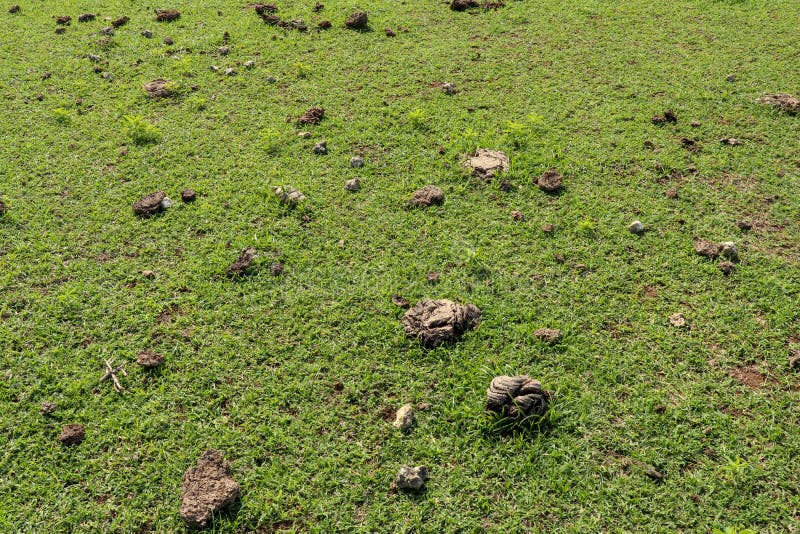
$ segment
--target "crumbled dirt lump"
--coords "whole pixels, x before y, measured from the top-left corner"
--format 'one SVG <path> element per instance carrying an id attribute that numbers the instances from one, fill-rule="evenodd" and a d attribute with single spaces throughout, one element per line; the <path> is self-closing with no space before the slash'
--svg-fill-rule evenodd
<path id="1" fill-rule="evenodd" d="M 506 154 L 500 151 L 479 148 L 473 157 L 469 158 L 467 164 L 472 170 L 472 174 L 487 181 L 492 179 L 498 172 L 506 172 L 509 167 L 509 159 Z"/>
<path id="2" fill-rule="evenodd" d="M 240 253 L 236 261 L 235 261 L 226 269 L 226 274 L 231 277 L 243 275 L 248 268 L 249 268 L 256 256 L 256 248 L 244 248 Z"/>
<path id="3" fill-rule="evenodd" d="M 493 379 L 487 391 L 487 398 L 485 406 L 486 411 L 494 413 L 502 417 L 512 419 L 539 419 L 546 415 L 549 405 L 550 394 L 542 389 L 541 383 L 526 375 L 517 376 L 498 376 Z"/>
<path id="4" fill-rule="evenodd" d="M 79 424 L 67 424 L 62 429 L 61 433 L 58 438 L 58 440 L 62 445 L 67 446 L 77 445 L 83 442 L 85 437 L 85 429 L 83 425 Z"/>
<path id="5" fill-rule="evenodd" d="M 200 457 L 196 467 L 188 469 L 183 475 L 180 514 L 189 527 L 206 527 L 210 522 L 214 514 L 232 503 L 238 498 L 240 491 L 240 485 L 232 478 L 230 467 L 217 450 L 207 450 Z"/>
<path id="6" fill-rule="evenodd" d="M 165 361 L 165 357 L 161 354 L 155 352 L 155 351 L 149 349 L 139 352 L 136 359 L 136 363 L 142 367 L 147 368 L 155 368 L 161 366 Z"/>
<path id="7" fill-rule="evenodd" d="M 133 204 L 133 210 L 135 214 L 144 217 L 148 217 L 160 212 L 163 210 L 163 202 L 167 195 L 162 191 L 157 191 L 143 197 Z"/>
<path id="8" fill-rule="evenodd" d="M 174 93 L 169 81 L 162 79 L 155 79 L 144 84 L 143 88 L 148 95 L 149 96 L 154 99 L 165 98 L 171 97 Z"/>
<path id="9" fill-rule="evenodd" d="M 324 108 L 316 106 L 314 106 L 307 109 L 297 120 L 297 124 L 308 124 L 315 125 L 322 121 L 324 117 Z"/>
<path id="10" fill-rule="evenodd" d="M 417 207 L 425 207 L 433 205 L 441 205 L 444 201 L 444 194 L 440 188 L 432 185 L 428 185 L 414 192 L 410 200 L 410 205 Z"/>
<path id="11" fill-rule="evenodd" d="M 405 313 L 401 320 L 404 332 L 407 337 L 418 338 L 423 348 L 433 348 L 443 343 L 448 343 L 458 341 L 466 330 L 473 330 L 480 324 L 481 310 L 472 304 L 463 305 L 445 299 L 418 301 L 414 306 Z"/>
<path id="12" fill-rule="evenodd" d="M 347 18 L 345 22 L 345 26 L 351 29 L 355 29 L 360 30 L 366 29 L 368 25 L 368 16 L 366 12 L 360 11 L 356 11 Z"/>
<path id="13" fill-rule="evenodd" d="M 156 17 L 156 21 L 163 22 L 171 22 L 177 20 L 180 16 L 180 12 L 175 9 L 169 9 L 165 10 L 161 9 L 155 9 Z"/>

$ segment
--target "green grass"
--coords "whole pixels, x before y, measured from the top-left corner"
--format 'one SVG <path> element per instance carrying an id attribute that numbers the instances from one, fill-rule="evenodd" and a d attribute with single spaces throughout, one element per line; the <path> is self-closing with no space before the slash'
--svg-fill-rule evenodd
<path id="1" fill-rule="evenodd" d="M 512 1 L 496 12 L 454 13 L 443 2 L 327 2 L 321 14 L 312 13 L 313 2 L 279 2 L 279 16 L 315 23 L 329 18 L 332 30 L 301 34 L 266 25 L 242 3 L 180 1 L 149 7 L 121 1 L 22 3 L 20 14 L 0 13 L 0 196 L 10 210 L 0 220 L 0 532 L 166 532 L 184 529 L 178 513 L 181 475 L 207 447 L 222 450 L 242 488 L 241 503 L 214 523 L 215 532 L 273 531 L 475 532 L 726 531 L 787 532 L 800 522 L 799 376 L 786 363 L 790 337 L 799 335 L 800 120 L 753 103 L 764 92 L 800 92 L 796 1 Z M 486 388 L 493 375 L 526 373 L 557 393 L 549 428 L 542 433 L 495 435 L 481 412 Z M 425 297 L 462 299 L 483 309 L 483 324 L 458 344 L 426 352 L 402 336 L 394 293 L 415 301 Z M 511 194 L 465 176 L 458 162 L 475 145 L 505 150 L 511 158 Z M 737 242 L 743 260 L 730 278 L 692 251 L 692 236 Z M 429 490 L 418 497 L 392 493 L 388 486 L 402 464 L 430 466 Z M 135 199 L 160 188 L 177 203 L 160 217 L 137 219 L 130 208 Z M 380 417 L 384 408 L 426 402 L 411 433 L 402 436 Z M 443 207 L 409 211 L 403 204 L 415 188 L 431 183 L 446 191 Z M 261 253 L 250 276 L 229 281 L 224 270 L 247 245 Z M 741 365 L 755 365 L 775 382 L 757 390 L 740 384 L 727 373 Z M 107 358 L 126 363 L 125 394 L 98 383 Z M 551 166 L 565 174 L 565 192 L 547 197 L 531 181 Z M 301 207 L 288 211 L 273 200 L 272 186 L 293 185 L 308 197 Z M 141 86 L 155 77 L 171 80 L 179 90 L 175 99 L 151 100 Z M 133 363 L 137 352 L 149 347 L 168 356 L 163 370 L 147 373 Z M 56 439 L 63 423 L 86 424 L 86 442 L 64 449 Z M 323 105 L 327 118 L 311 129 L 285 122 L 312 105 Z M 356 6 L 369 12 L 373 32 L 349 32 L 342 22 Z M 536 341 L 531 332 L 544 326 L 563 330 L 565 339 L 553 348 Z M 100 43 L 104 17 L 132 17 L 107 43 Z M 151 7 L 176 7 L 184 13 L 177 23 L 155 23 Z M 653 126 L 649 117 L 671 107 L 678 115 L 678 125 Z M 63 35 L 55 35 L 54 15 L 74 17 Z M 682 311 L 691 327 L 676 330 L 666 318 Z M 636 218 L 650 230 L 639 238 L 625 229 Z M 350 169 L 347 162 L 356 152 L 365 155 L 365 168 Z M 460 93 L 448 97 L 434 83 L 452 81 Z M 740 218 L 764 223 L 748 233 L 737 229 Z M 178 200 L 186 186 L 199 192 L 192 205 Z M 315 156 L 310 147 L 327 138 L 329 155 Z M 349 194 L 342 184 L 359 176 L 363 190 Z M 682 137 L 698 138 L 697 154 L 681 147 Z M 231 55 L 214 54 L 229 31 Z M 43 400 L 58 404 L 52 416 L 39 415 Z M 274 260 L 286 264 L 284 277 L 269 275 Z M 665 475 L 659 484 L 644 475 L 650 465 Z M 77 23 L 78 13 L 99 12 L 95 22 Z M 743 139 L 739 148 L 721 145 L 722 136 Z M 431 269 L 442 273 L 436 286 L 424 279 Z M 670 186 L 680 189 L 676 200 L 663 196 Z M 146 133 L 140 144 L 131 127 Z"/>

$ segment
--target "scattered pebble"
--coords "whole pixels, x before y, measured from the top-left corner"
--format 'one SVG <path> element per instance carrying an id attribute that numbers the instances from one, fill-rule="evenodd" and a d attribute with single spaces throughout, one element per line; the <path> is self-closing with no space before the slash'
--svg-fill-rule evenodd
<path id="1" fill-rule="evenodd" d="M 188 469 L 182 477 L 182 484 L 180 514 L 189 527 L 196 528 L 202 528 L 208 526 L 217 512 L 231 504 L 238 498 L 240 491 L 240 486 L 234 479 L 229 465 L 217 450 L 207 450 L 200 456 L 196 467 Z"/>
<path id="2" fill-rule="evenodd" d="M 220 55 L 225 56 L 229 54 L 231 50 L 229 46 L 222 46 L 217 49 L 217 53 Z"/>
<path id="3" fill-rule="evenodd" d="M 541 383 L 527 375 L 509 376 L 496 376 L 491 382 L 487 392 L 485 407 L 486 411 L 515 422 L 536 422 L 547 414 L 549 407 L 550 394 L 542 388 Z"/>
<path id="4" fill-rule="evenodd" d="M 536 182 L 540 190 L 550 193 L 560 190 L 563 184 L 563 177 L 556 169 L 550 169 L 540 176 Z"/>
<path id="5" fill-rule="evenodd" d="M 352 178 L 354 179 L 347 180 L 345 183 L 345 189 L 352 192 L 356 192 L 360 190 L 361 188 L 360 183 L 358 178 Z"/>
<path id="6" fill-rule="evenodd" d="M 323 140 L 318 142 L 314 145 L 313 150 L 314 154 L 322 155 L 327 154 L 328 150 L 327 149 L 327 144 L 326 140 Z"/>
<path id="7" fill-rule="evenodd" d="M 409 203 L 415 207 L 425 207 L 433 205 L 441 205 L 444 201 L 444 194 L 440 188 L 432 185 L 428 185 L 414 192 Z"/>
<path id="8" fill-rule="evenodd" d="M 159 367 L 165 362 L 165 357 L 161 354 L 157 353 L 150 349 L 142 351 L 137 354 L 136 363 L 142 367 L 147 369 Z"/>
<path id="9" fill-rule="evenodd" d="M 691 127 L 696 128 L 701 126 L 701 123 L 697 121 L 693 121 L 690 123 Z"/>
<path id="10" fill-rule="evenodd" d="M 364 166 L 364 158 L 360 156 L 353 156 L 350 160 L 350 167 L 353 168 L 360 168 Z"/>
<path id="11" fill-rule="evenodd" d="M 669 321 L 672 326 L 680 328 L 686 326 L 686 319 L 682 313 L 674 313 L 669 316 Z"/>
<path id="12" fill-rule="evenodd" d="M 273 76 L 268 76 L 266 80 L 269 83 L 274 83 L 276 82 L 276 78 Z"/>
<path id="13" fill-rule="evenodd" d="M 413 424 L 415 415 L 413 406 L 410 404 L 406 404 L 397 411 L 393 425 L 395 427 L 402 431 L 407 431 Z"/>
<path id="14" fill-rule="evenodd" d="M 331 22 L 327 20 L 322 20 L 324 21 L 319 22 L 318 27 L 319 29 L 324 30 L 330 29 L 332 27 L 332 23 Z"/>
<path id="15" fill-rule="evenodd" d="M 362 30 L 366 29 L 368 25 L 368 16 L 366 12 L 360 11 L 356 11 L 347 18 L 345 22 L 345 26 L 351 29 Z"/>
<path id="16" fill-rule="evenodd" d="M 192 202 L 196 200 L 196 192 L 191 188 L 187 188 L 181 192 L 181 198 L 183 202 Z"/>
<path id="17" fill-rule="evenodd" d="M 164 210 L 168 209 L 174 205 L 173 201 L 168 197 L 165 196 L 161 201 L 160 206 L 161 204 L 161 209 Z"/>
<path id="18" fill-rule="evenodd" d="M 83 425 L 79 424 L 68 424 L 63 427 L 58 439 L 61 444 L 65 446 L 70 446 L 77 445 L 83 442 L 85 438 L 85 429 Z"/>
<path id="19" fill-rule="evenodd" d="M 406 337 L 418 339 L 423 347 L 428 349 L 433 348 L 441 344 L 458 341 L 466 330 L 474 330 L 480 324 L 481 310 L 472 304 L 463 305 L 444 299 L 433 300 L 426 299 L 418 302 L 402 316 L 401 322 Z"/>
<path id="20" fill-rule="evenodd" d="M 102 35 L 107 36 L 113 36 L 115 33 L 115 29 L 111 26 L 107 26 L 109 27 L 103 27 L 100 32 Z"/>
<path id="21" fill-rule="evenodd" d="M 209 68 L 212 72 L 217 72 L 219 71 L 219 67 L 215 65 L 210 65 Z"/>
<path id="22" fill-rule="evenodd" d="M 398 489 L 410 491 L 418 491 L 422 490 L 425 484 L 429 479 L 429 472 L 427 466 L 420 466 L 414 467 L 402 466 L 399 471 L 396 478 L 396 485 Z"/>
<path id="23" fill-rule="evenodd" d="M 389 28 L 385 28 L 384 31 L 386 36 L 389 37 L 395 37 L 396 35 L 396 34 L 393 30 Z"/>
<path id="24" fill-rule="evenodd" d="M 562 339 L 562 334 L 560 330 L 547 328 L 541 328 L 536 330 L 533 334 L 534 337 L 544 342 L 552 345 L 557 343 Z"/>
<path id="25" fill-rule="evenodd" d="M 239 276 L 243 275 L 253 262 L 256 256 L 256 248 L 249 247 L 241 250 L 238 257 L 226 270 L 226 274 L 231 277 Z"/>
<path id="26" fill-rule="evenodd" d="M 497 173 L 507 171 L 509 167 L 509 159 L 505 153 L 500 151 L 480 148 L 476 150 L 475 155 L 468 159 L 467 164 L 472 170 L 472 175 L 487 181 L 491 180 Z"/>
<path id="27" fill-rule="evenodd" d="M 645 229 L 643 223 L 637 220 L 631 223 L 628 227 L 629 232 L 638 235 L 644 233 Z"/>

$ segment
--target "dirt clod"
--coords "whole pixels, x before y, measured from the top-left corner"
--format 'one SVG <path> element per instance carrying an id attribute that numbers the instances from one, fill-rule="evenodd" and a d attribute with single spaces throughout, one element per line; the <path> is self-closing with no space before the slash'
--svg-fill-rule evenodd
<path id="1" fill-rule="evenodd" d="M 326 140 L 322 140 L 318 142 L 317 142 L 312 149 L 314 154 L 320 155 L 324 155 L 328 153 L 327 146 L 327 142 Z"/>
<path id="2" fill-rule="evenodd" d="M 389 37 L 395 37 L 396 35 L 396 34 L 393 30 L 389 28 L 385 28 L 384 31 L 386 36 Z"/>
<path id="3" fill-rule="evenodd" d="M 56 23 L 59 25 L 69 25 L 72 19 L 71 16 L 65 15 L 67 16 L 57 16 L 56 19 Z"/>
<path id="4" fill-rule="evenodd" d="M 294 207 L 305 199 L 304 194 L 290 186 L 283 187 L 279 186 L 272 189 L 275 195 L 276 195 L 281 203 L 291 207 Z"/>
<path id="5" fill-rule="evenodd" d="M 8 10 L 8 11 L 10 14 L 14 14 L 19 13 L 21 9 L 19 5 L 12 5 Z"/>
<path id="6" fill-rule="evenodd" d="M 714 259 L 719 256 L 722 248 L 719 244 L 714 243 L 704 239 L 697 239 L 694 244 L 694 249 L 696 253 L 702 256 Z"/>
<path id="7" fill-rule="evenodd" d="M 413 424 L 415 415 L 413 406 L 410 404 L 405 404 L 395 413 L 395 418 L 392 424 L 396 428 L 402 431 L 407 431 Z"/>
<path id="8" fill-rule="evenodd" d="M 719 269 L 726 275 L 730 275 L 734 271 L 736 266 L 733 262 L 729 261 L 724 261 L 719 263 Z"/>
<path id="9" fill-rule="evenodd" d="M 407 310 L 410 306 L 410 302 L 405 298 L 397 294 L 392 296 L 391 301 L 394 305 Z"/>
<path id="10" fill-rule="evenodd" d="M 409 203 L 415 207 L 425 207 L 433 205 L 441 205 L 444 201 L 444 194 L 440 188 L 432 185 L 428 185 L 414 192 Z"/>
<path id="11" fill-rule="evenodd" d="M 183 202 L 192 202 L 196 200 L 196 191 L 191 188 L 187 188 L 181 192 L 181 198 Z"/>
<path id="12" fill-rule="evenodd" d="M 560 330 L 547 328 L 541 328 L 536 330 L 533 334 L 536 338 L 546 343 L 551 344 L 555 344 L 559 342 L 562 338 L 562 334 Z"/>
<path id="13" fill-rule="evenodd" d="M 284 265 L 280 262 L 276 262 L 271 265 L 270 270 L 271 275 L 275 277 L 282 275 L 284 271 Z"/>
<path id="14" fill-rule="evenodd" d="M 63 427 L 58 439 L 61 444 L 65 446 L 70 446 L 77 445 L 84 441 L 85 437 L 85 429 L 83 425 L 79 424 L 68 424 Z"/>
<path id="15" fill-rule="evenodd" d="M 256 256 L 256 248 L 249 247 L 240 251 L 238 258 L 226 269 L 226 274 L 231 277 L 239 276 L 243 275 L 248 268 L 249 268 Z"/>
<path id="16" fill-rule="evenodd" d="M 548 413 L 550 394 L 542 388 L 541 383 L 527 375 L 509 376 L 495 376 L 487 390 L 487 398 L 484 410 L 512 420 L 534 422 L 544 417 Z"/>
<path id="17" fill-rule="evenodd" d="M 324 21 L 319 22 L 318 27 L 319 29 L 323 29 L 324 30 L 329 29 L 333 26 L 331 22 L 327 20 L 322 20 Z"/>
<path id="18" fill-rule="evenodd" d="M 163 43 L 166 45 L 170 46 L 174 44 L 174 40 L 170 37 L 166 37 L 163 39 Z"/>
<path id="19" fill-rule="evenodd" d="M 52 402 L 46 401 L 41 404 L 40 409 L 40 413 L 43 415 L 48 415 L 53 413 L 56 409 L 56 404 Z"/>
<path id="20" fill-rule="evenodd" d="M 757 103 L 772 105 L 781 111 L 791 114 L 795 114 L 800 113 L 800 99 L 789 94 L 783 93 L 777 93 L 775 94 L 768 94 L 756 100 Z"/>
<path id="21" fill-rule="evenodd" d="M 163 191 L 156 191 L 142 198 L 133 204 L 133 210 L 136 215 L 143 217 L 149 217 L 164 210 L 166 196 Z"/>
<path id="22" fill-rule="evenodd" d="M 506 172 L 509 167 L 509 159 L 506 154 L 500 151 L 480 148 L 476 150 L 475 155 L 468 159 L 467 164 L 471 169 L 473 175 L 484 180 L 489 181 L 499 172 Z"/>
<path id="23" fill-rule="evenodd" d="M 667 122 L 674 123 L 678 122 L 677 121 L 677 117 L 676 113 L 672 110 L 665 110 L 663 114 L 664 118 Z"/>
<path id="24" fill-rule="evenodd" d="M 443 343 L 457 342 L 464 332 L 468 330 L 474 330 L 480 324 L 481 311 L 473 304 L 463 305 L 444 299 L 433 300 L 427 299 L 418 302 L 403 315 L 401 322 L 405 335 L 410 338 L 418 338 L 423 348 L 433 348 Z"/>
<path id="25" fill-rule="evenodd" d="M 645 229 L 643 223 L 637 220 L 629 224 L 628 228 L 629 232 L 638 235 L 644 233 Z"/>
<path id="26" fill-rule="evenodd" d="M 652 480 L 658 482 L 663 480 L 664 476 L 663 474 L 654 468 L 650 467 L 645 470 L 645 475 Z"/>
<path id="27" fill-rule="evenodd" d="M 159 9 L 155 9 L 156 16 L 155 20 L 161 22 L 171 22 L 177 20 L 180 16 L 180 12 L 176 9 L 165 9 L 167 10 Z"/>
<path id="28" fill-rule="evenodd" d="M 155 79 L 144 84 L 143 88 L 150 98 L 156 99 L 163 98 L 167 98 L 173 96 L 174 92 L 171 84 L 168 80 L 162 79 Z"/>
<path id="29" fill-rule="evenodd" d="M 210 522 L 214 514 L 232 503 L 238 498 L 240 491 L 240 486 L 232 477 L 230 467 L 219 452 L 212 449 L 204 452 L 200 457 L 196 466 L 187 470 L 183 475 L 180 514 L 186 523 L 191 527 L 206 527 Z"/>
<path id="30" fill-rule="evenodd" d="M 537 181 L 538 187 L 543 191 L 550 193 L 560 190 L 563 184 L 563 177 L 556 169 L 550 169 L 540 176 Z"/>
<path id="31" fill-rule="evenodd" d="M 136 363 L 142 367 L 147 368 L 155 368 L 161 366 L 165 361 L 165 357 L 161 354 L 157 353 L 150 349 L 142 351 L 137 354 Z"/>
<path id="32" fill-rule="evenodd" d="M 319 12 L 324 9 L 324 5 L 322 3 L 316 2 L 314 7 L 311 9 L 315 12 Z"/>
<path id="33" fill-rule="evenodd" d="M 453 0 L 450 4 L 450 9 L 454 11 L 464 11 L 468 9 L 475 8 L 479 7 L 479 3 L 475 0 Z"/>
<path id="34" fill-rule="evenodd" d="M 366 12 L 360 11 L 353 12 L 346 20 L 345 25 L 346 27 L 351 29 L 362 30 L 367 28 L 368 24 L 368 16 Z"/>
<path id="35" fill-rule="evenodd" d="M 429 469 L 425 466 L 412 467 L 404 466 L 399 469 L 395 482 L 398 489 L 409 491 L 418 491 L 422 490 L 425 484 L 429 479 Z"/>
<path id="36" fill-rule="evenodd" d="M 297 124 L 306 124 L 315 125 L 322 121 L 324 117 L 324 108 L 316 106 L 314 106 L 307 109 L 297 120 Z"/>
<path id="37" fill-rule="evenodd" d="M 123 16 L 111 22 L 111 23 L 114 28 L 118 28 L 125 25 L 126 24 L 130 21 L 130 18 L 126 16 Z"/>
<path id="38" fill-rule="evenodd" d="M 360 156 L 353 156 L 350 160 L 349 164 L 351 168 L 360 168 L 364 166 L 364 158 Z"/>
<path id="39" fill-rule="evenodd" d="M 82 13 L 84 14 L 80 14 L 77 18 L 78 22 L 84 23 L 87 22 L 93 21 L 96 17 L 96 15 L 91 13 Z"/>
<path id="40" fill-rule="evenodd" d="M 354 179 L 347 180 L 345 183 L 345 189 L 351 192 L 356 192 L 360 190 L 361 188 L 360 182 L 358 178 L 352 178 Z"/>

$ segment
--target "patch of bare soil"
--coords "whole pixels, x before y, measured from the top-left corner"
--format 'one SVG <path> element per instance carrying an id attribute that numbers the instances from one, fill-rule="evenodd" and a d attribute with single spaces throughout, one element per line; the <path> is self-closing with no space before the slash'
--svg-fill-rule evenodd
<path id="1" fill-rule="evenodd" d="M 752 389 L 757 389 L 765 387 L 769 385 L 774 384 L 774 380 L 762 374 L 754 364 L 749 366 L 743 366 L 732 369 L 727 372 L 733 378 L 742 384 Z"/>

